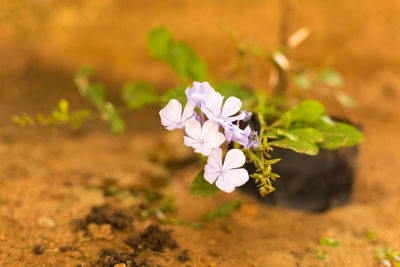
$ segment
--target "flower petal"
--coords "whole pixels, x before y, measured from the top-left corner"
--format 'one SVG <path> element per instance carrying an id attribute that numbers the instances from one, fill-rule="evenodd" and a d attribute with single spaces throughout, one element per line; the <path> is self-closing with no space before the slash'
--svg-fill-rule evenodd
<path id="1" fill-rule="evenodd" d="M 239 149 L 232 149 L 227 152 L 223 166 L 223 168 L 224 172 L 235 168 L 238 168 L 244 165 L 245 161 L 245 156 L 243 152 Z"/>
<path id="2" fill-rule="evenodd" d="M 201 138 L 201 127 L 200 122 L 199 122 L 193 117 L 186 121 L 185 128 L 185 130 L 186 134 L 196 140 L 200 140 Z"/>
<path id="3" fill-rule="evenodd" d="M 219 132 L 213 132 L 206 136 L 206 137 L 204 140 L 204 144 L 208 146 L 213 149 L 220 147 L 225 141 L 226 140 L 225 135 Z"/>
<path id="4" fill-rule="evenodd" d="M 184 144 L 187 146 L 194 147 L 192 148 L 197 149 L 200 145 L 199 141 L 187 136 L 184 136 Z"/>
<path id="5" fill-rule="evenodd" d="M 213 92 L 208 95 L 207 101 L 206 99 L 205 103 L 206 104 L 202 103 L 201 109 L 207 117 L 209 119 L 219 118 L 221 114 L 222 105 L 223 101 L 223 96 L 217 92 Z"/>
<path id="6" fill-rule="evenodd" d="M 213 167 L 213 168 L 217 170 L 222 171 L 222 149 L 220 148 L 215 148 L 217 149 L 213 149 L 212 153 L 209 156 L 207 161 L 207 165 L 209 165 Z"/>
<path id="7" fill-rule="evenodd" d="M 213 166 L 207 164 L 204 169 L 204 179 L 211 184 L 213 184 L 220 174 L 221 174 L 219 170 L 214 168 Z"/>
<path id="8" fill-rule="evenodd" d="M 194 114 L 195 103 L 191 101 L 188 101 L 183 111 L 182 117 L 181 119 L 183 126 L 187 120 L 191 118 Z"/>
<path id="9" fill-rule="evenodd" d="M 168 130 L 172 130 L 176 128 L 180 128 L 181 116 L 182 110 L 182 106 L 180 102 L 175 99 L 171 99 L 167 105 L 159 112 L 161 120 L 162 125 L 166 127 L 167 127 Z"/>
<path id="10" fill-rule="evenodd" d="M 222 109 L 221 118 L 227 118 L 237 113 L 240 109 L 242 105 L 242 103 L 240 99 L 236 97 L 229 97 L 225 102 L 223 107 Z"/>
<path id="11" fill-rule="evenodd" d="M 201 144 L 200 146 L 199 153 L 203 154 L 205 156 L 209 156 L 211 153 L 213 149 L 214 148 L 206 144 Z M 195 152 L 197 152 L 196 149 Z"/>
<path id="12" fill-rule="evenodd" d="M 227 179 L 229 179 L 230 183 L 236 187 L 241 186 L 246 183 L 249 179 L 249 175 L 246 169 L 242 168 L 238 168 L 240 169 L 234 169 L 224 172 L 224 177 Z"/>
<path id="13" fill-rule="evenodd" d="M 217 180 L 215 184 L 219 189 L 225 192 L 230 193 L 234 191 L 235 187 L 230 181 L 229 178 L 224 177 L 224 175 L 220 175 Z"/>
<path id="14" fill-rule="evenodd" d="M 235 116 L 224 118 L 224 120 L 228 122 L 232 122 L 240 120 L 244 120 L 246 118 L 246 114 L 241 112 L 241 113 L 236 116 Z"/>
<path id="15" fill-rule="evenodd" d="M 217 133 L 218 131 L 219 126 L 217 122 L 210 120 L 206 120 L 208 121 L 205 121 L 202 127 L 201 138 L 204 139 L 209 135 L 212 134 Z"/>

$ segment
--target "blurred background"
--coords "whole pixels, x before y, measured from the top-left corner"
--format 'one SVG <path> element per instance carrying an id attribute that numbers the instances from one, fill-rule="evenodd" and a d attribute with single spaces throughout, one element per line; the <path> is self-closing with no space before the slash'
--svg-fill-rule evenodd
<path id="1" fill-rule="evenodd" d="M 208 65 L 210 74 L 215 81 L 230 80 L 238 60 L 237 50 L 221 25 L 235 33 L 240 40 L 256 43 L 268 51 L 279 46 L 283 0 L 202 0 L 166 0 L 160 1 L 138 0 L 0 0 L 0 261 L 5 266 L 46 266 L 88 266 L 88 260 L 97 259 L 106 242 L 88 241 L 71 229 L 76 219 L 82 219 L 97 205 L 110 204 L 112 210 L 120 204 L 132 212 L 131 206 L 140 203 L 130 193 L 126 196 L 105 194 L 102 190 L 110 185 L 135 192 L 150 185 L 165 186 L 158 181 L 173 181 L 166 189 L 175 196 L 177 210 L 175 216 L 190 221 L 198 220 L 199 216 L 227 200 L 245 196 L 239 192 L 218 195 L 214 198 L 200 201 L 187 193 L 199 166 L 191 165 L 177 169 L 173 174 L 148 158 L 160 145 L 160 133 L 167 135 L 159 121 L 159 107 L 151 107 L 124 115 L 127 131 L 122 136 L 111 136 L 107 123 L 85 124 L 79 133 L 59 130 L 60 135 L 39 127 L 22 128 L 12 123 L 14 114 L 50 114 L 62 97 L 68 100 L 72 109 L 92 107 L 78 92 L 73 77 L 79 68 L 87 64 L 94 68 L 93 80 L 107 86 L 107 99 L 118 105 L 122 86 L 128 81 L 147 82 L 162 92 L 179 85 L 180 80 L 167 63 L 152 58 L 147 47 L 148 32 L 156 26 L 167 26 L 176 40 L 185 41 Z M 302 27 L 310 28 L 310 36 L 290 53 L 290 57 L 311 67 L 332 66 L 342 74 L 344 82 L 341 90 L 355 100 L 357 105 L 354 109 L 344 108 L 326 97 L 320 97 L 331 115 L 338 114 L 361 126 L 366 138 L 359 148 L 354 195 L 350 204 L 319 215 L 266 206 L 247 198 L 242 208 L 230 217 L 206 225 L 204 229 L 169 225 L 183 249 L 188 249 L 195 266 L 267 266 L 315 266 L 377 266 L 375 249 L 388 246 L 399 251 L 400 241 L 398 208 L 400 201 L 400 157 L 396 147 L 400 147 L 398 135 L 400 131 L 400 2 L 396 0 L 377 1 L 367 0 L 292 0 L 294 13 L 290 31 L 294 32 Z M 257 88 L 268 88 L 269 80 L 264 61 L 252 58 L 252 85 Z M 322 237 L 334 237 L 341 240 L 343 246 L 329 250 L 325 263 L 315 256 L 315 248 L 323 249 L 317 241 Z M 162 266 L 178 266 L 176 252 L 167 251 L 165 255 L 158 253 L 151 259 Z M 165 144 L 166 158 L 184 149 L 180 136 Z M 57 247 L 72 245 L 83 250 L 78 256 L 57 251 Z M 123 233 L 110 241 L 119 244 L 119 251 L 126 250 Z M 368 240 L 364 236 L 368 228 L 377 231 L 377 238 Z M 38 244 L 45 246 L 39 257 L 32 248 Z M 194 152 L 185 150 L 180 154 L 192 160 Z M 135 227 L 144 227 L 145 221 L 135 218 Z"/>
<path id="2" fill-rule="evenodd" d="M 29 113 L 50 110 L 59 98 L 65 97 L 77 105 L 81 103 L 73 83 L 73 75 L 81 65 L 92 65 L 95 69 L 95 79 L 107 85 L 108 94 L 117 94 L 125 81 L 147 81 L 161 91 L 180 83 L 169 66 L 152 58 L 147 49 L 146 45 L 148 31 L 157 26 L 165 26 L 170 29 L 176 40 L 183 40 L 193 48 L 199 56 L 208 62 L 211 74 L 216 80 L 227 79 L 237 59 L 237 53 L 228 35 L 221 30 L 221 25 L 228 26 L 240 39 L 257 43 L 265 49 L 275 48 L 278 44 L 281 18 L 281 2 L 277 0 L 262 1 L 258 0 L 203 1 L 181 0 L 152 1 L 140 0 L 89 0 L 85 1 L 27 0 L 16 1 L 6 0 L 0 2 L 0 102 L 3 111 L 0 116 L 2 122 L 9 121 L 11 114 L 23 112 Z M 304 26 L 310 28 L 311 36 L 291 53 L 292 57 L 312 66 L 332 65 L 342 73 L 346 81 L 345 91 L 366 105 L 361 105 L 359 112 L 375 109 L 374 100 L 381 98 L 390 105 L 397 93 L 400 82 L 397 74 L 400 69 L 400 55 L 397 51 L 400 43 L 400 6 L 395 0 L 381 2 L 356 0 L 320 1 L 304 0 L 294 1 L 295 13 L 292 23 L 292 31 Z M 261 67 L 255 74 L 255 84 L 260 87 L 266 86 L 268 79 Z M 391 111 L 382 107 L 373 114 L 386 118 Z"/>

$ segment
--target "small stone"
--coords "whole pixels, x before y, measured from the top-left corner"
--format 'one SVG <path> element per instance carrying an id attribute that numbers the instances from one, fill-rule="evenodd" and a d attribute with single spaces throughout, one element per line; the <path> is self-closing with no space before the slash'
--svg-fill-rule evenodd
<path id="1" fill-rule="evenodd" d="M 67 250 L 66 255 L 73 258 L 82 258 L 82 253 L 79 251 L 68 251 Z"/>
<path id="2" fill-rule="evenodd" d="M 186 262 L 190 260 L 189 253 L 188 255 L 188 251 L 189 250 L 185 249 L 183 250 L 182 250 L 178 256 L 178 260 L 181 262 Z"/>
<path id="3" fill-rule="evenodd" d="M 120 263 L 113 265 L 113 267 L 124 267 L 128 266 L 124 263 Z"/>
<path id="4" fill-rule="evenodd" d="M 40 227 L 47 228 L 54 228 L 56 225 L 55 221 L 48 217 L 44 216 L 43 216 L 38 219 L 38 224 Z"/>
<path id="5" fill-rule="evenodd" d="M 89 232 L 93 238 L 94 239 L 105 239 L 109 240 L 113 239 L 112 228 L 113 227 L 109 224 L 105 224 L 99 225 L 92 223 L 88 225 L 88 228 Z"/>
<path id="6" fill-rule="evenodd" d="M 39 255 L 43 254 L 43 253 L 45 250 L 44 246 L 39 244 L 35 245 L 32 249 L 32 251 L 35 255 Z"/>

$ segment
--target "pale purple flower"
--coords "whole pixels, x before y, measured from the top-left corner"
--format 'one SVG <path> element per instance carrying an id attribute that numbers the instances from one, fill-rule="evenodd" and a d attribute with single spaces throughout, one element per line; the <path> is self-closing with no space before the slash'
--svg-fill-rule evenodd
<path id="1" fill-rule="evenodd" d="M 201 107 L 201 103 L 205 102 L 205 101 L 211 93 L 215 92 L 215 90 L 210 86 L 208 82 L 204 82 L 200 83 L 201 82 L 193 82 L 193 86 L 186 89 L 185 92 L 186 95 L 188 100 L 194 102 L 199 109 Z"/>
<path id="2" fill-rule="evenodd" d="M 226 121 L 223 125 L 225 135 L 228 142 L 234 141 L 244 146 L 248 145 L 249 141 L 249 137 L 251 133 L 251 129 L 248 125 L 244 130 L 240 129 L 237 125 L 235 125 L 230 122 L 226 123 Z"/>
<path id="3" fill-rule="evenodd" d="M 184 136 L 184 145 L 192 147 L 195 149 L 195 152 L 203 154 L 204 156 L 208 156 L 212 150 L 222 145 L 225 140 L 225 136 L 218 131 L 219 127 L 218 123 L 214 121 L 208 120 L 202 125 L 194 118 L 192 118 L 186 122 L 185 131 L 188 136 Z"/>
<path id="4" fill-rule="evenodd" d="M 244 110 L 240 112 L 245 114 L 245 117 L 243 118 L 243 122 L 246 122 L 251 119 L 252 115 L 252 113 L 247 111 L 248 110 Z"/>
<path id="5" fill-rule="evenodd" d="M 249 134 L 248 144 L 243 147 L 247 149 L 250 148 L 257 148 L 255 149 L 259 148 L 259 144 L 258 133 L 257 131 L 251 131 L 250 136 Z"/>
<path id="6" fill-rule="evenodd" d="M 213 120 L 218 122 L 223 126 L 223 122 L 231 122 L 244 119 L 246 115 L 243 113 L 238 114 L 240 115 L 235 116 L 240 110 L 242 103 L 237 97 L 230 97 L 226 99 L 225 103 L 223 103 L 223 96 L 217 92 L 214 92 L 209 94 L 205 102 L 201 104 L 201 111 L 206 115 L 209 120 Z"/>
<path id="7" fill-rule="evenodd" d="M 221 190 L 229 193 L 233 192 L 235 188 L 244 184 L 249 180 L 249 176 L 248 172 L 243 168 L 239 168 L 244 165 L 245 161 L 245 155 L 241 150 L 237 149 L 232 149 L 227 152 L 224 163 L 222 163 L 222 150 L 219 148 L 215 148 L 211 153 L 208 158 L 205 168 L 204 176 L 205 180 L 212 184 L 216 181 L 215 185 Z"/>
<path id="8" fill-rule="evenodd" d="M 170 131 L 178 128 L 183 129 L 187 121 L 194 116 L 195 103 L 188 101 L 182 113 L 182 106 L 180 102 L 175 99 L 171 99 L 167 105 L 159 112 L 161 120 L 162 125 L 166 127 Z"/>

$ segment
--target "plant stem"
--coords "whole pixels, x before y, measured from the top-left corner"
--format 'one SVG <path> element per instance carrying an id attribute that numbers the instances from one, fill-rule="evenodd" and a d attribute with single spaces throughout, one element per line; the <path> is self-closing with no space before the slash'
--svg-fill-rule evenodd
<path id="1" fill-rule="evenodd" d="M 292 31 L 292 26 L 295 14 L 294 0 L 282 0 L 282 17 L 280 27 L 280 46 L 282 51 L 288 59 L 289 50 L 288 43 L 289 37 Z M 278 75 L 278 82 L 276 88 L 276 93 L 281 96 L 285 95 L 287 91 L 289 83 L 288 77 L 288 73 L 276 64 Z"/>

